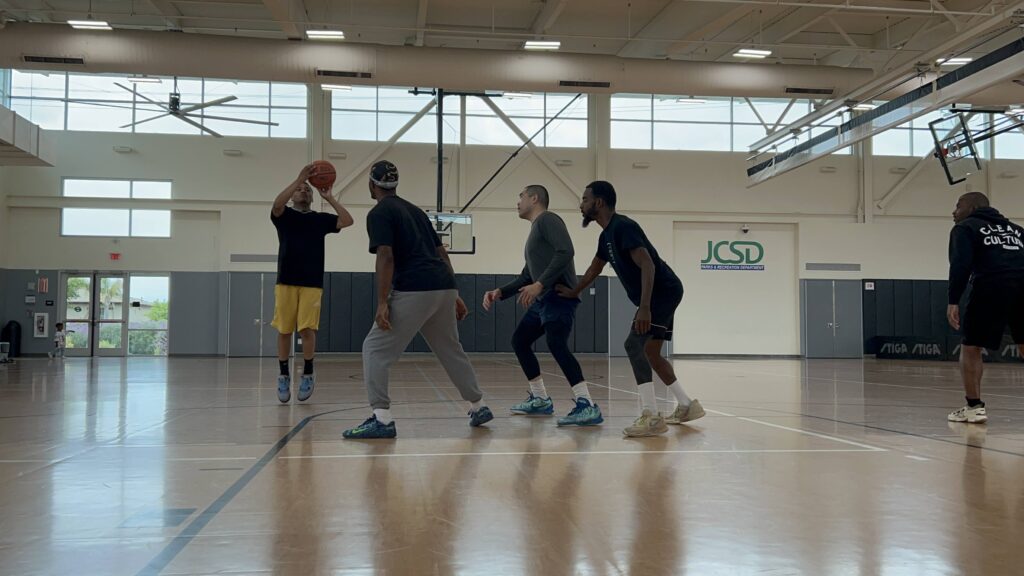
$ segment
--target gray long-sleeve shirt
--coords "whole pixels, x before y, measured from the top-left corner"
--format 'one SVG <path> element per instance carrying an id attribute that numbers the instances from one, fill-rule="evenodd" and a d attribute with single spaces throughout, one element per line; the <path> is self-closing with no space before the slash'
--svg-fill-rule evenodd
<path id="1" fill-rule="evenodd" d="M 513 281 L 505 286 L 501 287 L 502 299 L 506 299 L 516 295 L 520 288 L 538 281 L 544 286 L 541 296 L 549 292 L 559 283 L 573 289 L 577 284 L 577 278 L 574 266 L 574 248 L 565 223 L 557 214 L 545 211 L 533 221 L 525 248 L 526 265 L 520 275 Z"/>

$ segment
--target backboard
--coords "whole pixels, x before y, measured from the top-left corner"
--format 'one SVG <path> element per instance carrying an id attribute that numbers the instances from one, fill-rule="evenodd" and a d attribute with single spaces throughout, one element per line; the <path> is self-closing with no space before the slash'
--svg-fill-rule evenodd
<path id="1" fill-rule="evenodd" d="M 979 161 L 976 145 L 968 126 L 963 113 L 955 114 L 930 122 L 929 127 L 935 143 L 935 155 L 942 165 L 950 185 L 954 185 L 965 180 L 971 175 L 981 171 L 982 167 Z"/>
<path id="2" fill-rule="evenodd" d="M 451 212 L 438 212 L 428 211 L 427 214 L 447 251 L 451 254 L 475 254 L 475 238 L 473 230 L 472 214 Z"/>

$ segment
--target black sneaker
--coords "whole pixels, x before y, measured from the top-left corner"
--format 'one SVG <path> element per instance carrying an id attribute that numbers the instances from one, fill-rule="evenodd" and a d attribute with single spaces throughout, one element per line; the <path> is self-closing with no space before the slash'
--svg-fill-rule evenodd
<path id="1" fill-rule="evenodd" d="M 485 406 L 476 411 L 471 411 L 467 414 L 471 417 L 470 424 L 473 427 L 478 427 L 493 420 L 494 416 L 488 407 Z"/>

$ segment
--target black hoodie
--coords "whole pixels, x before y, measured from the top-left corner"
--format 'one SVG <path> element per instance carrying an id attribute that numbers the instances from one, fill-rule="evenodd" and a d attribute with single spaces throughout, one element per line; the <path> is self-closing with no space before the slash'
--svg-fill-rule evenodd
<path id="1" fill-rule="evenodd" d="M 1024 229 L 1008 220 L 993 207 L 978 208 L 968 217 L 954 226 L 950 233 L 949 252 L 950 269 L 949 276 L 949 304 L 958 304 L 972 276 L 974 281 L 1011 277 L 1024 277 Z"/>

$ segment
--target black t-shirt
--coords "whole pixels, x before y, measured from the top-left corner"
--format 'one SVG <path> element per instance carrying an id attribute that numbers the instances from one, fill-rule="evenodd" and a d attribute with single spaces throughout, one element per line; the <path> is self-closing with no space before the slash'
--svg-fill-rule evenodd
<path id="1" fill-rule="evenodd" d="M 442 243 L 425 213 L 415 205 L 397 196 L 389 196 L 380 200 L 367 216 L 367 228 L 370 242 L 369 249 L 371 253 L 376 253 L 379 246 L 390 246 L 393 252 L 394 262 L 393 288 L 398 291 L 411 292 L 456 289 L 456 281 L 449 266 L 437 253 L 437 249 Z"/>
<path id="2" fill-rule="evenodd" d="M 271 220 L 277 230 L 279 244 L 277 284 L 322 288 L 325 264 L 325 244 L 324 239 L 327 234 L 339 232 L 337 215 L 312 211 L 304 213 L 287 207 L 279 218 L 271 214 Z"/>
<path id="3" fill-rule="evenodd" d="M 623 285 L 631 301 L 637 306 L 641 304 L 642 288 L 642 270 L 633 260 L 630 253 L 635 248 L 646 248 L 654 264 L 655 274 L 652 292 L 652 302 L 660 297 L 667 297 L 675 294 L 682 290 L 682 283 L 671 268 L 662 260 L 642 229 L 636 222 L 625 216 L 615 213 L 607 226 L 601 233 L 596 257 L 611 264 Z"/>

